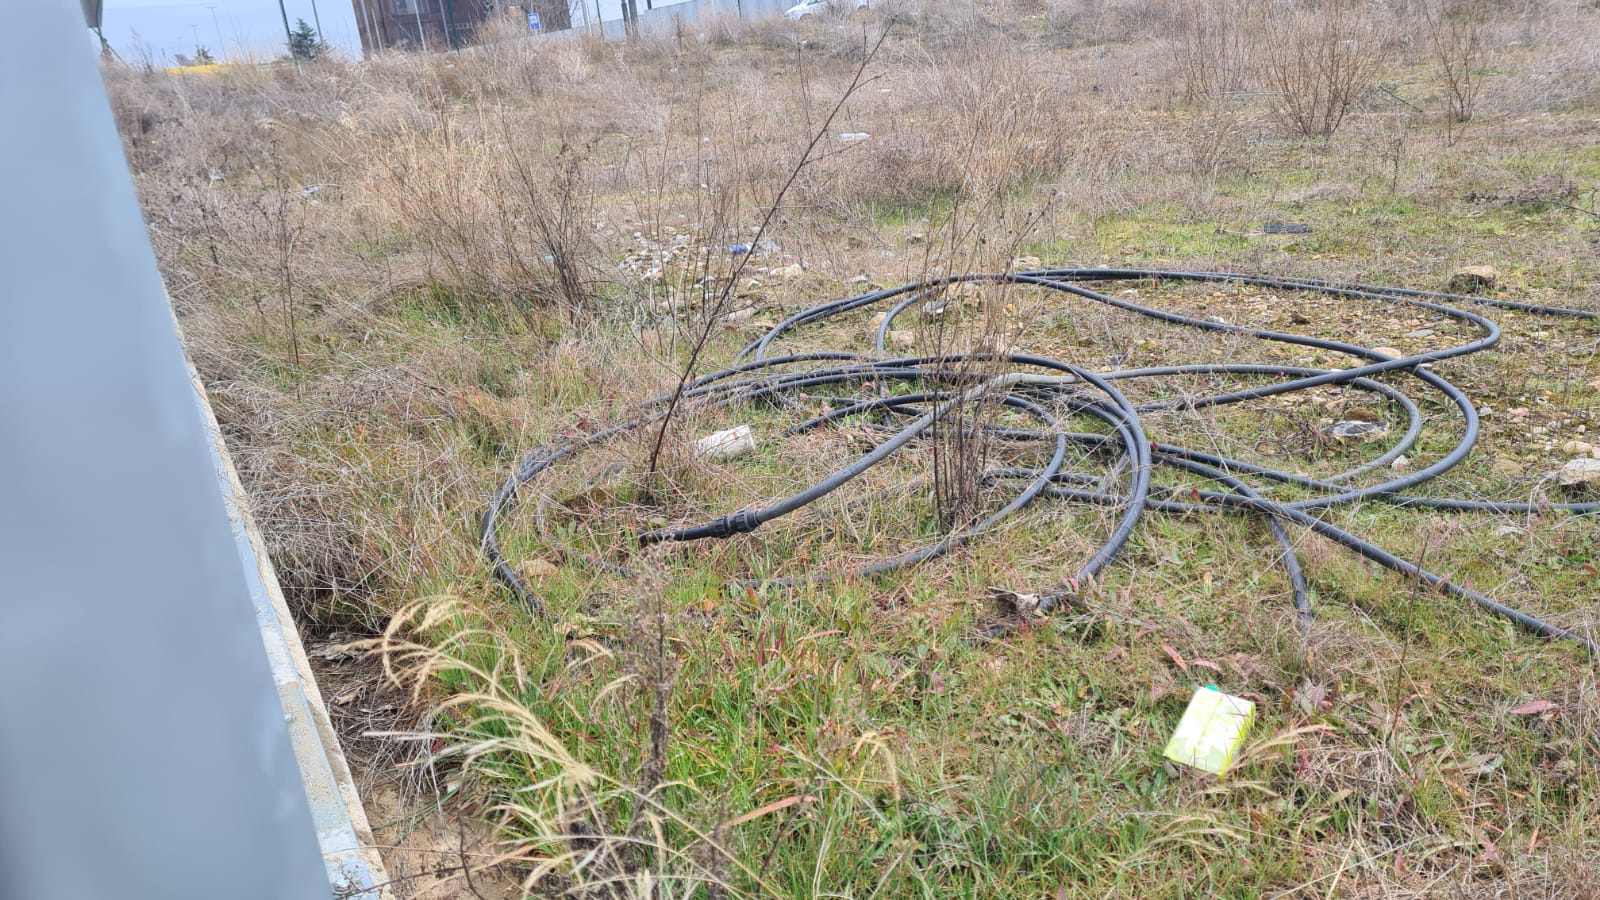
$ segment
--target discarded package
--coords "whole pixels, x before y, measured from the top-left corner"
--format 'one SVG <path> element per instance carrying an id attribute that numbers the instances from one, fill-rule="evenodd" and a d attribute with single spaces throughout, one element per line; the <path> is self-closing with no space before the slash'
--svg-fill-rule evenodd
<path id="1" fill-rule="evenodd" d="M 1165 750 L 1165 756 L 1170 760 L 1220 776 L 1226 773 L 1254 722 L 1255 708 L 1253 702 L 1225 694 L 1211 684 L 1196 691 Z"/>
<path id="2" fill-rule="evenodd" d="M 695 448 L 698 453 L 715 460 L 723 460 L 735 458 L 754 451 L 756 447 L 750 426 L 742 425 L 729 429 L 715 432 L 696 441 Z"/>

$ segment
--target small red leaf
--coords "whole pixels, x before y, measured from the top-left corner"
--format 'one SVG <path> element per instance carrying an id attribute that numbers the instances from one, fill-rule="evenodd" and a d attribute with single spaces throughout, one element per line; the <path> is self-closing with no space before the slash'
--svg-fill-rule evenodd
<path id="1" fill-rule="evenodd" d="M 724 827 L 736 826 L 801 803 L 815 802 L 817 798 L 810 795 L 795 795 L 771 803 L 741 815 L 725 823 Z"/>
<path id="2" fill-rule="evenodd" d="M 1202 659 L 1196 659 L 1191 661 L 1191 665 L 1207 668 L 1217 672 L 1222 672 L 1222 668 L 1217 664 L 1208 660 Z"/>
<path id="3" fill-rule="evenodd" d="M 1507 712 L 1511 715 L 1534 715 L 1558 709 L 1560 705 L 1547 700 L 1536 700 L 1514 707 Z"/>
<path id="4" fill-rule="evenodd" d="M 1176 649 L 1170 645 L 1162 644 L 1161 648 L 1173 661 L 1180 669 L 1186 673 L 1188 672 L 1188 665 Z"/>

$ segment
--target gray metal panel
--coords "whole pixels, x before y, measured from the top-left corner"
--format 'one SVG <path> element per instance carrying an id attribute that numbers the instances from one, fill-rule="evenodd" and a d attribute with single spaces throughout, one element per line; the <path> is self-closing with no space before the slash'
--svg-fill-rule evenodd
<path id="1" fill-rule="evenodd" d="M 326 898 L 330 894 L 307 805 L 175 330 L 135 201 L 78 3 L 30 0 L 11 9 L 12 29 L 29 37 L 0 54 L 0 170 L 7 194 L 0 215 L 0 564 L 0 897 L 57 899 Z"/>

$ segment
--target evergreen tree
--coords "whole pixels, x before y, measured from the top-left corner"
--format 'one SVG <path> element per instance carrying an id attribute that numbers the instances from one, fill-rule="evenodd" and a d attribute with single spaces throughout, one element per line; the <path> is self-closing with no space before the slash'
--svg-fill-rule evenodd
<path id="1" fill-rule="evenodd" d="M 288 46 L 291 54 L 295 59 L 312 61 L 318 58 L 325 46 L 316 30 L 302 18 L 298 18 L 294 30 L 290 33 Z"/>

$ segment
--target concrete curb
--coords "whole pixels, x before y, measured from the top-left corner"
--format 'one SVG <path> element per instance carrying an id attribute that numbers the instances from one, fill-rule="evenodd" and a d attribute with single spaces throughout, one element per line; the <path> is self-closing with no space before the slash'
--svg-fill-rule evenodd
<path id="1" fill-rule="evenodd" d="M 273 568 L 262 537 L 249 510 L 247 496 L 223 440 L 205 388 L 191 364 L 190 373 L 202 419 L 211 436 L 214 461 L 242 565 L 314 821 L 330 883 L 338 900 L 393 900 L 382 858 L 377 852 L 365 811 Z"/>

